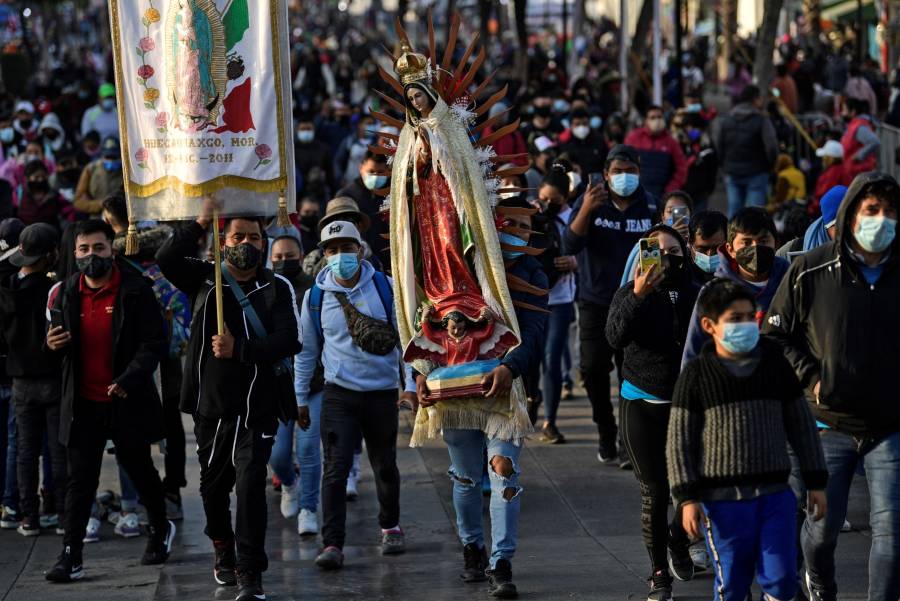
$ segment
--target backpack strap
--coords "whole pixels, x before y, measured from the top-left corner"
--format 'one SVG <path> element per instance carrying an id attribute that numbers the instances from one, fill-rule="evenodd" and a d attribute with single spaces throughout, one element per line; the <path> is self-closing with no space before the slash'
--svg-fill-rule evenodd
<path id="1" fill-rule="evenodd" d="M 392 324 L 394 320 L 393 313 L 394 300 L 392 288 L 386 276 L 381 271 L 375 271 L 373 279 L 378 294 L 383 306 L 388 324 Z"/>
<path id="2" fill-rule="evenodd" d="M 324 342 L 324 337 L 322 323 L 322 306 L 324 295 L 324 291 L 316 284 L 315 284 L 310 288 L 309 301 L 309 311 L 312 313 L 313 321 L 316 327 L 319 339 L 320 345 Z"/>
<path id="3" fill-rule="evenodd" d="M 223 276 L 235 298 L 241 307 L 246 318 L 257 337 L 264 338 L 267 334 L 266 330 L 254 308 L 250 300 L 243 291 L 240 286 L 225 266 L 223 262 L 220 267 Z"/>

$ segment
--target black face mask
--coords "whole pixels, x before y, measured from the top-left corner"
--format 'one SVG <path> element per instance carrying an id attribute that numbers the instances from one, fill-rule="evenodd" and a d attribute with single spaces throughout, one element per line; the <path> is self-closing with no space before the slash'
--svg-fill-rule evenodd
<path id="1" fill-rule="evenodd" d="M 300 219 L 301 225 L 310 230 L 315 230 L 318 225 L 319 219 L 318 215 L 303 215 Z"/>
<path id="2" fill-rule="evenodd" d="M 775 257 L 775 251 L 772 247 L 758 245 L 748 247 L 744 247 L 737 251 L 735 257 L 739 266 L 749 273 L 756 277 L 764 276 L 770 273 L 774 263 Z"/>
<path id="3" fill-rule="evenodd" d="M 541 106 L 539 107 L 535 107 L 534 111 L 534 115 L 539 117 L 546 118 L 551 116 L 551 111 L 550 107 Z"/>
<path id="4" fill-rule="evenodd" d="M 20 126 L 23 130 L 28 130 L 32 125 L 33 122 L 32 119 L 22 119 L 18 121 Z"/>
<path id="5" fill-rule="evenodd" d="M 285 259 L 287 260 L 275 261 L 272 262 L 273 270 L 276 274 L 282 275 L 288 278 L 292 278 L 301 272 L 301 263 L 300 259 Z"/>
<path id="6" fill-rule="evenodd" d="M 79 271 L 89 278 L 98 279 L 103 277 L 113 268 L 113 257 L 101 257 L 95 254 L 92 254 L 85 257 L 76 258 L 76 265 Z"/>
<path id="7" fill-rule="evenodd" d="M 248 243 L 242 243 L 235 246 L 224 246 L 224 256 L 226 260 L 239 270 L 244 271 L 248 271 L 254 269 L 259 265 L 261 257 L 261 251 L 254 246 Z"/>
<path id="8" fill-rule="evenodd" d="M 49 184 L 47 180 L 38 180 L 34 181 L 29 181 L 27 185 L 30 193 L 35 194 L 42 194 L 48 192 L 50 188 Z"/>
<path id="9" fill-rule="evenodd" d="M 552 202 L 548 202 L 544 210 L 545 215 L 551 218 L 555 218 L 559 214 L 561 207 L 561 205 Z"/>
<path id="10" fill-rule="evenodd" d="M 662 285 L 663 289 L 672 289 L 677 287 L 682 281 L 684 269 L 684 257 L 678 255 L 666 254 L 661 257 L 661 267 L 663 276 Z"/>
<path id="11" fill-rule="evenodd" d="M 80 177 L 81 169 L 77 167 L 66 169 L 58 172 L 61 179 L 66 182 L 77 182 Z"/>

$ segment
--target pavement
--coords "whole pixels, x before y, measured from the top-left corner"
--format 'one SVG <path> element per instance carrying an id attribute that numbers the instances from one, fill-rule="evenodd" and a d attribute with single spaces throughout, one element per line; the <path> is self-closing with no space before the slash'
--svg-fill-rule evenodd
<path id="1" fill-rule="evenodd" d="M 549 601 L 616 601 L 645 598 L 649 563 L 640 537 L 638 488 L 633 473 L 597 463 L 595 431 L 586 398 L 562 401 L 559 425 L 568 443 L 553 446 L 529 439 L 521 457 L 522 506 L 519 550 L 513 563 L 515 580 L 522 599 Z M 279 512 L 279 494 L 270 489 L 267 543 L 270 565 L 263 579 L 269 600 L 277 600 L 486 600 L 485 584 L 464 585 L 458 580 L 462 550 L 455 535 L 447 452 L 439 440 L 419 449 L 409 449 L 410 413 L 403 413 L 397 459 L 402 476 L 402 523 L 407 535 L 408 553 L 393 557 L 380 556 L 376 501 L 372 473 L 364 459 L 359 500 L 348 507 L 347 563 L 341 572 L 322 573 L 313 564 L 320 540 L 299 538 L 295 520 L 285 520 Z M 12 531 L 0 531 L 0 601 L 157 601 L 234 599 L 235 589 L 217 588 L 212 578 L 212 547 L 203 533 L 204 521 L 198 489 L 199 471 L 189 417 L 184 416 L 188 439 L 188 487 L 183 491 L 185 519 L 180 522 L 172 556 L 164 567 L 148 567 L 138 564 L 147 537 L 125 540 L 114 535 L 112 525 L 104 524 L 100 543 L 85 545 L 86 579 L 70 585 L 52 585 L 42 578 L 60 550 L 61 538 L 49 533 L 27 539 Z M 864 477 L 855 481 L 849 518 L 856 530 L 841 535 L 837 553 L 840 600 L 853 601 L 866 599 L 868 548 L 868 501 Z M 712 577 L 708 572 L 687 583 L 676 582 L 674 592 L 679 601 L 698 601 L 712 597 Z M 118 489 L 114 459 L 105 455 L 100 488 Z"/>

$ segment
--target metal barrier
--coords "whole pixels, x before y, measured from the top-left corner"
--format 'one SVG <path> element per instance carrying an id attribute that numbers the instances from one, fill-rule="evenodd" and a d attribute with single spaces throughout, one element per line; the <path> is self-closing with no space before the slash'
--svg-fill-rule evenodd
<path id="1" fill-rule="evenodd" d="M 881 142 L 879 158 L 879 170 L 891 175 L 896 179 L 900 178 L 900 163 L 897 162 L 900 157 L 900 129 L 883 123 L 879 123 L 877 129 L 877 133 Z"/>

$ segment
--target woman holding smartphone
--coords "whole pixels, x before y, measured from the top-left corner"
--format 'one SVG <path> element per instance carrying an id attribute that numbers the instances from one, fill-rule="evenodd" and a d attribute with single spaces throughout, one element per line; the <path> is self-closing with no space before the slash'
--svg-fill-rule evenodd
<path id="1" fill-rule="evenodd" d="M 674 190 L 663 195 L 662 199 L 662 208 L 661 222 L 675 229 L 682 237 L 686 242 L 689 237 L 689 228 L 690 218 L 693 213 L 693 201 L 691 197 L 688 193 L 681 190 Z"/>
<path id="2" fill-rule="evenodd" d="M 642 535 L 651 560 L 651 587 L 648 601 L 665 601 L 671 599 L 673 576 L 681 580 L 693 578 L 693 564 L 689 552 L 689 540 L 684 531 L 677 510 L 670 526 L 667 515 L 670 492 L 666 469 L 665 449 L 672 395 L 680 369 L 681 355 L 698 290 L 688 268 L 689 254 L 685 241 L 675 229 L 660 223 L 648 231 L 647 238 L 640 243 L 643 250 L 658 243 L 658 252 L 642 252 L 637 277 L 620 288 L 613 298 L 606 327 L 606 335 L 611 347 L 624 350 L 620 399 L 620 425 L 626 450 L 640 485 Z"/>

